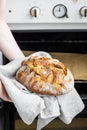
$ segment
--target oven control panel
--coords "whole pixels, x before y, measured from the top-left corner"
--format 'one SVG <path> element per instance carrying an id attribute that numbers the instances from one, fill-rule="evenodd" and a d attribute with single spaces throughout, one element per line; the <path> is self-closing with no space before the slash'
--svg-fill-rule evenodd
<path id="1" fill-rule="evenodd" d="M 43 25 L 43 29 L 45 25 L 49 26 L 54 28 L 54 26 L 58 27 L 59 25 L 59 28 L 63 28 L 64 26 L 68 27 L 72 25 L 72 29 L 74 25 L 75 28 L 80 28 L 84 29 L 87 28 L 87 0 L 53 0 L 9 0 L 7 1 L 6 10 L 6 20 L 8 24 L 12 26 L 14 23 L 14 28 L 17 24 L 17 28 L 18 27 L 22 25 L 26 30 L 28 26 L 33 27 L 29 24 L 34 24 L 34 26 L 38 25 L 39 23 L 39 26 Z M 63 26 L 60 25 L 62 24 Z"/>

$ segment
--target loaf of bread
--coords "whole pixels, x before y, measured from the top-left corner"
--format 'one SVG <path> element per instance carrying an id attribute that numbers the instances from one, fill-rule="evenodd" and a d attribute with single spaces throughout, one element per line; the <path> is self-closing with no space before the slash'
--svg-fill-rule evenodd
<path id="1" fill-rule="evenodd" d="M 64 65 L 64 64 L 59 61 L 58 60 L 46 57 L 43 57 L 33 56 L 29 58 L 23 61 L 22 60 L 21 66 L 18 70 L 16 74 L 16 79 L 22 84 L 30 91 L 35 93 L 48 95 L 52 95 L 56 96 L 57 95 L 64 94 L 72 90 L 73 85 L 74 81 L 73 83 L 73 77 L 71 73 Z"/>

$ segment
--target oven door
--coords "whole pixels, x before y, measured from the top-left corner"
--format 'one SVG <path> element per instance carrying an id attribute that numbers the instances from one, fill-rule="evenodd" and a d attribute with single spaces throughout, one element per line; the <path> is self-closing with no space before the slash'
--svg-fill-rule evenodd
<path id="1" fill-rule="evenodd" d="M 27 56 L 34 52 L 39 51 L 44 51 L 48 52 L 53 56 L 51 57 L 57 58 L 65 64 L 72 72 L 74 76 L 75 80 L 75 87 L 78 92 L 80 95 L 85 105 L 85 109 L 78 115 L 73 120 L 71 124 L 70 125 L 66 125 L 59 120 L 58 118 L 53 121 L 44 128 L 43 130 L 54 130 L 52 129 L 59 130 L 57 129 L 64 130 L 70 130 L 68 129 L 74 130 L 78 129 L 79 130 L 86 130 L 87 128 L 87 75 L 86 71 L 87 61 L 87 32 L 82 30 L 78 31 L 59 31 L 47 30 L 43 31 L 39 30 L 40 31 L 28 31 L 26 32 L 22 31 L 20 32 L 14 31 L 13 34 L 18 44 L 23 51 L 26 57 Z M 1 130 L 34 130 L 36 129 L 37 119 L 30 125 L 29 126 L 24 123 L 23 122 L 20 118 L 13 104 L 11 103 L 6 103 L 1 101 L 2 103 L 1 102 L 0 114 Z M 3 64 L 5 64 L 8 62 L 6 58 L 3 55 Z"/>

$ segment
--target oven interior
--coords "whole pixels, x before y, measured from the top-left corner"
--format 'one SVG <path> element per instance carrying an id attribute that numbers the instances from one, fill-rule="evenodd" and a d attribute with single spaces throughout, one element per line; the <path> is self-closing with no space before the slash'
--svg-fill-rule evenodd
<path id="1" fill-rule="evenodd" d="M 87 68 L 86 70 L 87 64 L 87 32 L 82 30 L 73 30 L 75 31 L 69 30 L 63 31 L 47 30 L 43 31 L 39 30 L 35 31 L 14 31 L 12 32 L 19 46 L 22 50 L 25 55 L 26 56 L 27 56 L 32 53 L 38 51 L 44 51 L 49 52 L 52 56 L 53 58 L 57 58 L 64 63 L 70 69 L 74 76 L 75 80 L 75 87 L 85 104 L 85 108 L 77 117 L 78 119 L 82 118 L 83 120 L 83 117 L 85 122 L 87 119 Z M 19 116 L 15 109 L 13 104 L 11 103 L 7 103 L 2 101 L 1 103 L 1 107 L 0 111 L 2 111 L 1 117 L 2 119 L 2 126 L 5 128 L 1 130 L 17 130 L 19 129 L 16 129 L 15 120 L 19 120 L 20 117 Z M 9 62 L 6 58 L 6 57 L 3 56 L 3 64 L 5 64 Z M 34 127 L 31 128 L 26 126 L 26 129 L 29 129 L 28 128 L 33 130 L 36 128 Z M 54 129 L 49 126 L 49 128 L 47 127 L 48 128 L 44 128 L 48 130 Z M 87 129 L 87 126 L 85 126 L 83 130 Z M 55 126 L 55 130 L 59 129 Z M 69 128 L 64 126 L 66 129 L 67 130 Z M 61 124 L 59 121 L 59 125 L 61 126 Z M 53 125 L 57 125 L 57 124 L 53 122 L 55 124 Z M 37 124 L 34 121 L 35 125 Z M 71 128 L 72 126 L 68 127 Z M 61 127 L 60 129 L 63 130 Z M 4 118 L 3 116 L 4 113 Z M 8 118 L 7 120 L 5 119 Z M 24 125 L 25 127 L 25 124 Z"/>

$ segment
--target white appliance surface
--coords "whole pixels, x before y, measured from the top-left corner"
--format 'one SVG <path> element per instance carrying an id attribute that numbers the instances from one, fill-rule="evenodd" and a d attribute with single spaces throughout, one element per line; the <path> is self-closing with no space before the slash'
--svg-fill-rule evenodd
<path id="1" fill-rule="evenodd" d="M 87 0 L 7 0 L 6 11 L 6 20 L 12 30 L 23 30 L 44 29 L 87 29 Z"/>

